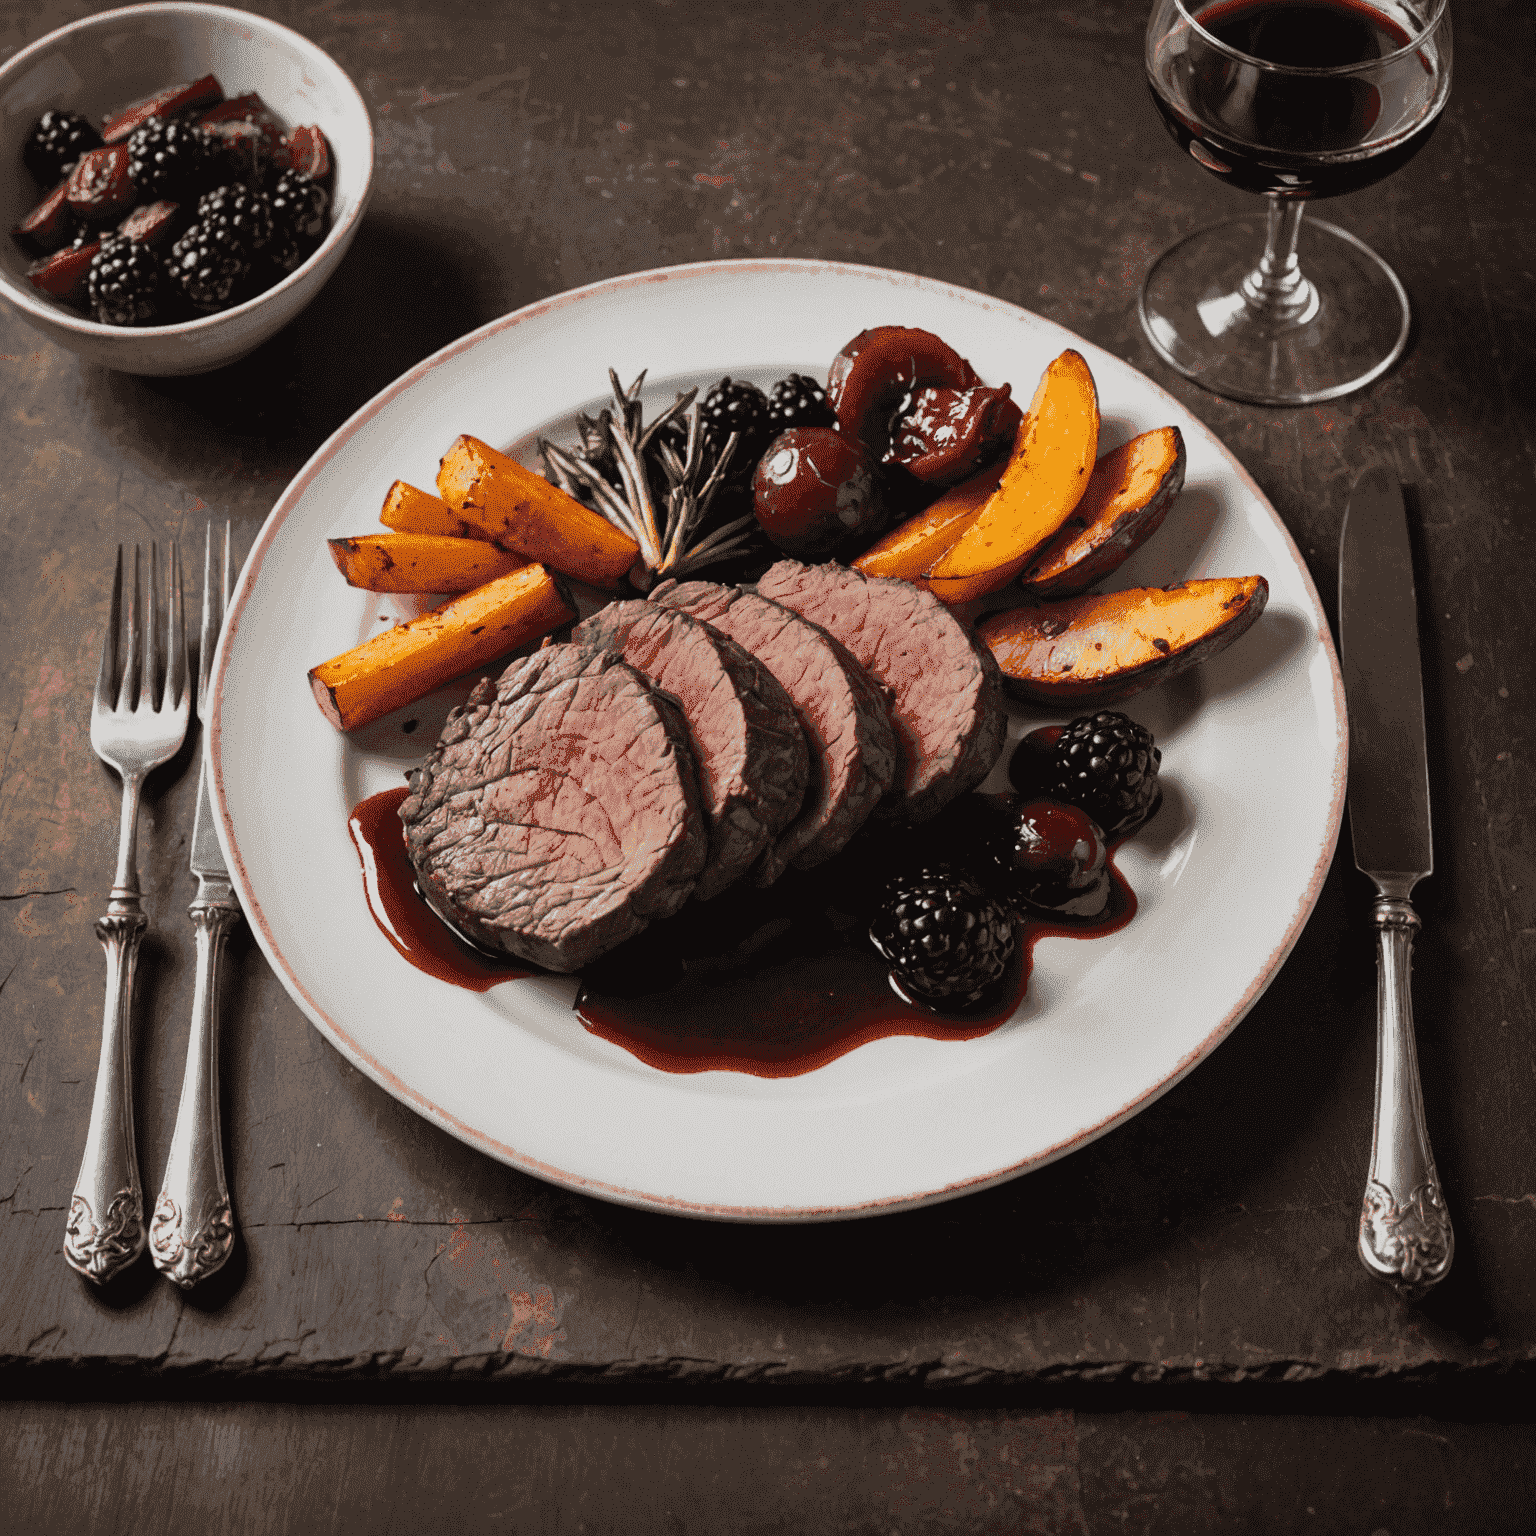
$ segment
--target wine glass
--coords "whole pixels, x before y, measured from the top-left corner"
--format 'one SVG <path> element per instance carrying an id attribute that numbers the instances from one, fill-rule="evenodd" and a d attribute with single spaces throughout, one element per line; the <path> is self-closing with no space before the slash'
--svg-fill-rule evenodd
<path id="1" fill-rule="evenodd" d="M 1141 294 L 1140 317 L 1149 340 L 1165 362 L 1219 395 L 1264 404 L 1307 404 L 1340 397 L 1376 379 L 1400 356 L 1410 331 L 1408 295 L 1390 267 L 1354 235 L 1318 219 L 1301 223 L 1307 201 L 1361 189 L 1396 171 L 1424 145 L 1440 120 L 1450 88 L 1452 41 L 1448 0 L 1156 0 L 1146 36 L 1145 61 L 1153 97 L 1174 140 L 1211 174 L 1266 198 L 1266 215 L 1240 218 L 1198 232 L 1163 253 L 1150 269 Z"/>

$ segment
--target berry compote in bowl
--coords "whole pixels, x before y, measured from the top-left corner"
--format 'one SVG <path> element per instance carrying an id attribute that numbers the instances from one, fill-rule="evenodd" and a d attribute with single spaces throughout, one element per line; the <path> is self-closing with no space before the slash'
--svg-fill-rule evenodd
<path id="1" fill-rule="evenodd" d="M 286 130 L 312 124 L 322 132 L 330 153 L 328 226 L 316 249 L 279 280 L 233 306 L 164 323 L 106 324 L 39 291 L 26 276 L 34 257 L 13 238 L 0 236 L 0 297 L 36 329 L 93 364 L 144 375 L 191 375 L 226 365 L 250 352 L 290 322 L 319 292 L 349 247 L 372 190 L 373 142 L 368 109 L 346 72 L 320 48 L 279 22 L 217 5 L 159 2 L 110 11 L 69 24 L 31 44 L 0 66 L 0 212 L 8 229 L 17 226 L 38 203 L 40 186 L 24 160 L 23 148 L 43 113 L 72 111 L 98 126 L 105 115 L 174 85 L 215 75 L 229 98 L 255 93 Z"/>

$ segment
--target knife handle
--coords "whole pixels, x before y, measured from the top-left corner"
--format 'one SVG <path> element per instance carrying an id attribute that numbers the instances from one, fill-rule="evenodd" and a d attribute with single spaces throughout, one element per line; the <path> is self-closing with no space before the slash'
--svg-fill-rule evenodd
<path id="1" fill-rule="evenodd" d="M 1411 961 L 1413 938 L 1421 923 L 1406 895 L 1383 895 L 1376 899 L 1372 913 L 1378 936 L 1377 1064 L 1372 1156 L 1359 1226 L 1359 1253 L 1367 1268 L 1409 1300 L 1419 1299 L 1449 1271 L 1454 1251 L 1454 1234 L 1438 1179 L 1426 1127 L 1415 1046 L 1411 994 Z"/>
<path id="2" fill-rule="evenodd" d="M 235 1232 L 223 1162 L 217 1058 L 219 970 L 225 939 L 241 915 L 238 905 L 199 900 L 188 909 L 196 930 L 196 973 L 191 1034 L 177 1118 L 161 1188 L 150 1225 L 149 1243 L 155 1267 L 185 1290 L 214 1274 L 232 1251 Z"/>

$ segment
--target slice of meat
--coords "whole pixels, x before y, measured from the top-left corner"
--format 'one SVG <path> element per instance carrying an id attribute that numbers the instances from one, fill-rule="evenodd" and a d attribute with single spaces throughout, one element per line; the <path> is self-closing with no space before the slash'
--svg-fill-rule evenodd
<path id="1" fill-rule="evenodd" d="M 443 917 L 484 948 L 502 950 L 555 971 L 574 971 L 684 905 L 703 866 L 708 839 L 684 722 L 676 705 L 614 654 L 567 645 L 549 647 L 478 684 L 463 707 L 453 711 L 433 752 L 412 777 L 412 793 L 400 806 L 407 847 L 423 895 Z"/>
<path id="2" fill-rule="evenodd" d="M 850 652 L 823 629 L 757 593 L 705 581 L 663 583 L 652 591 L 650 600 L 686 611 L 731 638 L 758 658 L 789 693 L 810 751 L 810 778 L 801 812 L 766 853 L 755 874 L 761 884 L 771 883 L 790 865 L 807 870 L 838 852 L 865 821 L 890 786 L 896 770 L 896 746 L 884 694 Z"/>
<path id="3" fill-rule="evenodd" d="M 874 578 L 835 564 L 810 566 L 784 560 L 771 567 L 757 584 L 758 592 L 830 631 L 888 690 L 900 761 L 897 776 L 881 813 L 923 821 L 984 779 L 1002 749 L 1006 727 L 1001 674 L 994 659 L 936 598 L 904 581 Z"/>
<path id="4" fill-rule="evenodd" d="M 687 722 L 709 833 L 709 852 L 694 895 L 711 898 L 744 875 L 799 812 L 808 779 L 808 751 L 790 698 L 766 667 L 733 641 L 681 611 L 642 600 L 613 602 L 574 628 L 571 641 L 616 652 L 679 702 Z"/>

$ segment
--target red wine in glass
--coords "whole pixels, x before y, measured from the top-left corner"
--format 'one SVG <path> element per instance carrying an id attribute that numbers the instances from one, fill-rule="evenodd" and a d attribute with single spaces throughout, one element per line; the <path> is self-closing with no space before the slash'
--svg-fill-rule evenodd
<path id="1" fill-rule="evenodd" d="M 1218 393 L 1264 403 L 1304 403 L 1337 397 L 1374 379 L 1399 355 L 1408 333 L 1406 294 L 1389 267 L 1352 236 L 1314 220 L 1301 230 L 1304 203 L 1362 189 L 1397 171 L 1429 141 L 1449 92 L 1451 39 L 1446 0 L 1155 0 L 1147 35 L 1146 66 L 1153 99 L 1174 141 L 1213 176 L 1268 200 L 1262 258 L 1242 257 L 1238 250 L 1254 220 L 1235 220 L 1187 240 L 1155 262 L 1142 294 L 1142 319 L 1149 338 L 1165 360 Z"/>
<path id="2" fill-rule="evenodd" d="M 1429 116 L 1435 60 L 1423 52 L 1386 80 L 1380 71 L 1327 76 L 1309 71 L 1369 64 L 1399 52 L 1413 41 L 1405 27 L 1364 0 L 1219 0 L 1195 14 L 1199 29 L 1229 50 L 1263 63 L 1308 70 L 1297 73 L 1241 65 L 1195 33 L 1183 51 L 1166 50 L 1151 82 L 1154 100 L 1176 142 L 1209 169 L 1247 191 L 1280 196 L 1329 197 L 1361 189 L 1395 172 L 1423 146 L 1439 122 L 1439 111 Z"/>

